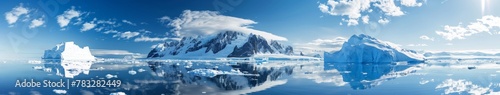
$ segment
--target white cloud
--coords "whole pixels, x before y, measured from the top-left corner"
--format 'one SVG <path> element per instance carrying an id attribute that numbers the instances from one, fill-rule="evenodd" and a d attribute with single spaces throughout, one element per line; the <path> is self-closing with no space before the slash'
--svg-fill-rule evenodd
<path id="1" fill-rule="evenodd" d="M 343 43 L 347 41 L 347 39 L 342 37 L 337 37 L 333 39 L 318 39 L 311 41 L 313 42 L 303 43 L 298 43 L 294 45 L 294 49 L 297 51 L 301 51 L 305 54 L 319 53 L 318 52 L 322 54 L 322 52 L 326 51 L 328 52 L 336 50 L 338 50 L 342 47 Z"/>
<path id="2" fill-rule="evenodd" d="M 140 33 L 139 32 L 135 32 L 128 31 L 126 32 L 120 33 L 116 33 L 116 34 L 112 36 L 115 37 L 116 37 L 128 39 L 138 36 Z"/>
<path id="3" fill-rule="evenodd" d="M 80 17 L 82 13 L 81 12 L 74 9 L 74 7 L 72 7 L 72 8 L 65 11 L 64 12 L 63 14 L 57 16 L 57 21 L 61 28 L 66 26 L 70 23 L 73 18 L 77 18 L 78 20 L 79 15 Z"/>
<path id="4" fill-rule="evenodd" d="M 320 3 L 318 7 L 321 12 L 326 13 L 330 15 L 337 16 L 347 16 L 347 19 L 341 21 L 347 22 L 349 26 L 353 26 L 359 24 L 357 23 L 362 14 L 366 13 L 370 13 L 374 10 L 371 8 L 379 8 L 377 9 L 386 16 L 401 16 L 405 14 L 401 9 L 400 7 L 396 5 L 395 0 L 329 0 L 325 3 Z M 417 2 L 417 0 L 402 0 L 400 2 L 402 6 L 411 7 L 418 7 L 422 5 L 422 3 L 421 2 Z M 366 20 L 362 18 L 361 20 L 365 21 Z"/>
<path id="5" fill-rule="evenodd" d="M 447 43 L 444 45 L 449 45 L 450 46 L 454 44 L 452 43 Z"/>
<path id="6" fill-rule="evenodd" d="M 378 20 L 378 24 L 379 23 L 384 25 L 389 23 L 390 21 L 386 18 L 382 18 Z"/>
<path id="7" fill-rule="evenodd" d="M 28 14 L 29 10 L 21 4 L 21 5 L 15 7 L 10 11 L 5 13 L 5 17 L 9 25 L 10 24 L 14 24 L 16 21 L 17 23 L 17 21 L 21 15 L 25 15 Z"/>
<path id="8" fill-rule="evenodd" d="M 362 20 L 364 24 L 368 24 L 369 22 L 369 17 L 370 16 L 366 15 L 362 17 Z"/>
<path id="9" fill-rule="evenodd" d="M 361 12 L 364 11 L 368 10 L 370 7 L 370 0 L 355 0 L 351 1 L 343 0 L 340 1 L 328 0 L 326 4 L 322 3 L 318 6 L 321 12 L 329 14 L 335 16 L 339 15 L 342 16 L 347 16 L 349 20 L 345 20 L 343 21 L 348 22 L 348 26 L 355 25 L 357 25 L 359 17 L 361 17 Z"/>
<path id="10" fill-rule="evenodd" d="M 415 47 L 428 46 L 427 44 L 426 44 L 409 44 L 406 46 Z"/>
<path id="11" fill-rule="evenodd" d="M 434 38 L 431 38 L 425 35 L 421 35 L 423 36 L 418 37 L 423 40 L 427 40 L 434 41 Z"/>
<path id="12" fill-rule="evenodd" d="M 34 19 L 32 20 L 30 25 L 29 26 L 30 29 L 38 27 L 44 24 L 46 22 L 42 19 L 44 18 L 37 18 L 39 19 Z"/>
<path id="13" fill-rule="evenodd" d="M 122 22 L 130 25 L 136 26 L 136 24 L 130 21 L 126 20 L 122 20 Z"/>
<path id="14" fill-rule="evenodd" d="M 169 16 L 164 16 L 160 18 L 157 18 L 161 21 L 160 22 L 164 23 L 168 22 L 172 20 Z"/>
<path id="15" fill-rule="evenodd" d="M 463 27 L 460 23 L 458 26 L 453 26 L 445 25 L 443 31 L 436 31 L 436 35 L 437 34 L 441 36 L 447 40 L 461 39 L 465 39 L 465 37 L 473 35 L 479 33 L 486 32 L 490 34 L 493 34 L 489 31 L 492 30 L 494 28 L 500 28 L 500 17 L 497 17 L 489 15 L 488 16 L 484 16 L 480 19 L 476 19 L 478 20 L 475 22 L 471 22 L 467 27 Z"/>
<path id="16" fill-rule="evenodd" d="M 401 11 L 401 8 L 395 5 L 394 0 L 379 0 L 380 2 L 373 5 L 381 9 L 385 14 L 385 15 L 390 16 L 401 16 L 405 14 Z"/>
<path id="17" fill-rule="evenodd" d="M 418 7 L 422 6 L 422 3 L 421 2 L 417 2 L 417 0 L 401 0 L 401 5 L 407 6 L 410 7 Z"/>
<path id="18" fill-rule="evenodd" d="M 342 21 L 347 22 L 347 26 L 353 26 L 358 25 L 358 19 L 357 18 L 355 19 L 346 19 L 348 20 L 343 19 Z"/>
<path id="19" fill-rule="evenodd" d="M 258 23 L 249 19 L 245 19 L 234 17 L 221 15 L 217 12 L 213 11 L 195 11 L 185 10 L 180 17 L 175 19 L 171 21 L 168 25 L 175 28 L 171 30 L 181 37 L 188 36 L 201 36 L 220 33 L 220 32 L 231 31 L 235 31 L 250 34 L 250 33 L 262 36 L 267 39 L 276 40 L 287 40 L 286 38 L 279 36 L 263 31 L 252 29 L 250 25 Z"/>
<path id="20" fill-rule="evenodd" d="M 162 37 L 164 38 L 160 37 L 150 37 L 142 36 L 133 40 L 135 41 L 133 42 L 154 42 L 159 41 L 174 40 L 180 40 L 180 38 L 174 38 Z"/>
<path id="21" fill-rule="evenodd" d="M 108 30 L 104 32 L 104 34 L 117 33 L 119 32 L 115 30 Z"/>
<path id="22" fill-rule="evenodd" d="M 80 28 L 81 32 L 83 32 L 87 31 L 96 27 L 96 24 L 92 22 L 87 22 L 85 23 L 84 23 L 81 29 Z"/>

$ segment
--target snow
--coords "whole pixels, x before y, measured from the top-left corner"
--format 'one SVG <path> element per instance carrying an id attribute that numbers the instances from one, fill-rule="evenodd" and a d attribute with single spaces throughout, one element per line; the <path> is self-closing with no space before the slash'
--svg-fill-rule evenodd
<path id="1" fill-rule="evenodd" d="M 215 35 L 202 36 L 196 37 L 186 37 L 177 43 L 176 41 L 159 44 L 154 48 L 155 52 L 151 52 L 161 55 L 164 55 L 160 57 L 167 58 L 183 59 L 204 58 L 220 58 L 227 57 L 231 54 L 235 52 L 235 47 L 242 48 L 246 43 L 251 42 L 250 39 L 251 37 L 256 36 L 257 40 L 263 40 L 267 41 L 267 44 L 262 43 L 258 42 L 259 45 L 270 46 L 269 50 L 270 48 L 276 54 L 286 51 L 286 46 L 282 46 L 282 49 L 277 49 L 271 45 L 271 41 L 275 40 L 266 39 L 260 35 L 248 34 L 241 34 L 237 33 L 233 35 L 234 32 L 230 31 Z M 269 53 L 269 51 L 263 50 L 269 48 L 259 48 L 258 52 L 262 52 Z M 214 50 L 220 50 L 215 53 L 214 54 Z M 155 58 L 157 57 L 152 57 L 148 56 L 148 58 Z M 208 43 L 212 41 L 214 43 Z M 175 55 L 172 53 L 176 53 Z M 251 40 L 254 41 L 256 40 Z"/>
<path id="2" fill-rule="evenodd" d="M 414 51 L 410 50 L 403 49 L 396 45 L 390 42 L 382 41 L 369 36 L 367 35 L 362 34 L 356 35 L 351 36 L 349 40 L 343 44 L 342 49 L 339 51 L 331 53 L 325 52 L 324 57 L 324 62 L 336 62 L 340 63 L 349 62 L 358 62 L 356 63 L 365 62 L 420 62 L 424 61 L 424 56 Z"/>
<path id="3" fill-rule="evenodd" d="M 60 44 L 59 44 L 55 47 L 51 49 L 47 50 L 45 50 L 44 56 L 41 58 L 46 59 L 56 59 L 73 60 L 95 60 L 95 58 L 91 53 L 89 47 L 86 46 L 86 47 L 81 48 L 73 42 L 65 42 Z"/>

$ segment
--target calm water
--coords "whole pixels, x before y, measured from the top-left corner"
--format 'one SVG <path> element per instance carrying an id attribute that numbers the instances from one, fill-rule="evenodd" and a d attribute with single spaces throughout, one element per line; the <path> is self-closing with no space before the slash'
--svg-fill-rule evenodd
<path id="1" fill-rule="evenodd" d="M 78 95 L 82 94 L 89 95 L 97 95 L 121 92 L 131 95 L 200 95 L 204 94 L 211 95 L 237 95 L 241 94 L 264 95 L 380 95 L 428 95 L 451 94 L 499 94 L 500 89 L 500 78 L 496 75 L 500 73 L 500 65 L 490 61 L 481 61 L 464 63 L 454 62 L 418 63 L 414 64 L 402 63 L 328 63 L 309 61 L 289 61 L 249 62 L 197 60 L 187 61 L 183 60 L 153 61 L 134 61 L 113 60 L 109 61 L 88 62 L 84 61 L 44 61 L 40 62 L 34 61 L 5 61 L 0 68 L 0 95 L 16 94 L 20 95 L 41 94 L 45 95 L 62 94 Z M 24 79 L 42 82 L 42 86 L 44 80 L 69 82 L 79 80 L 98 80 L 110 81 L 106 87 L 74 87 L 68 84 L 63 87 L 15 87 L 17 81 L 23 82 Z"/>

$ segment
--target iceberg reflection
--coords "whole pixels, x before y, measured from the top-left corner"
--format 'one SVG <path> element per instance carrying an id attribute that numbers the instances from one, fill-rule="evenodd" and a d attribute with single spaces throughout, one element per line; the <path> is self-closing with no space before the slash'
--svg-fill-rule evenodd
<path id="1" fill-rule="evenodd" d="M 415 64 L 409 65 L 398 65 L 387 63 L 324 63 L 324 69 L 325 71 L 330 70 L 338 70 L 342 76 L 344 82 L 348 82 L 352 89 L 359 90 L 368 89 L 381 84 L 382 82 L 400 77 L 406 76 L 412 73 L 415 73 L 416 71 L 421 69 L 421 67 Z"/>
<path id="2" fill-rule="evenodd" d="M 82 73 L 88 75 L 90 70 L 91 66 L 93 63 L 92 61 L 72 60 L 43 60 L 43 66 L 44 66 L 43 70 L 47 72 L 55 72 L 56 75 L 61 76 L 67 78 L 73 78 L 76 76 L 77 76 Z"/>

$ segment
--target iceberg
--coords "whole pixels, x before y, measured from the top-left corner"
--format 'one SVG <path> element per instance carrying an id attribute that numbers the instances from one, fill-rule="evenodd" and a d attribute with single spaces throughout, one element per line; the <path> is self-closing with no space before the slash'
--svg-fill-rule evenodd
<path id="1" fill-rule="evenodd" d="M 350 37 L 348 41 L 343 44 L 341 50 L 332 53 L 328 52 L 324 53 L 324 62 L 347 63 L 353 62 L 356 63 L 378 63 L 401 62 L 424 62 L 424 56 L 412 50 L 403 49 L 399 47 L 395 44 L 390 42 L 382 41 L 367 35 L 362 34 L 358 35 L 354 35 Z"/>
<path id="2" fill-rule="evenodd" d="M 89 47 L 85 46 L 86 47 L 81 48 L 73 42 L 65 42 L 60 44 L 59 44 L 55 47 L 51 49 L 47 50 L 45 50 L 44 55 L 42 58 L 43 59 L 53 59 L 70 60 L 95 60 L 95 58 L 91 53 Z"/>

